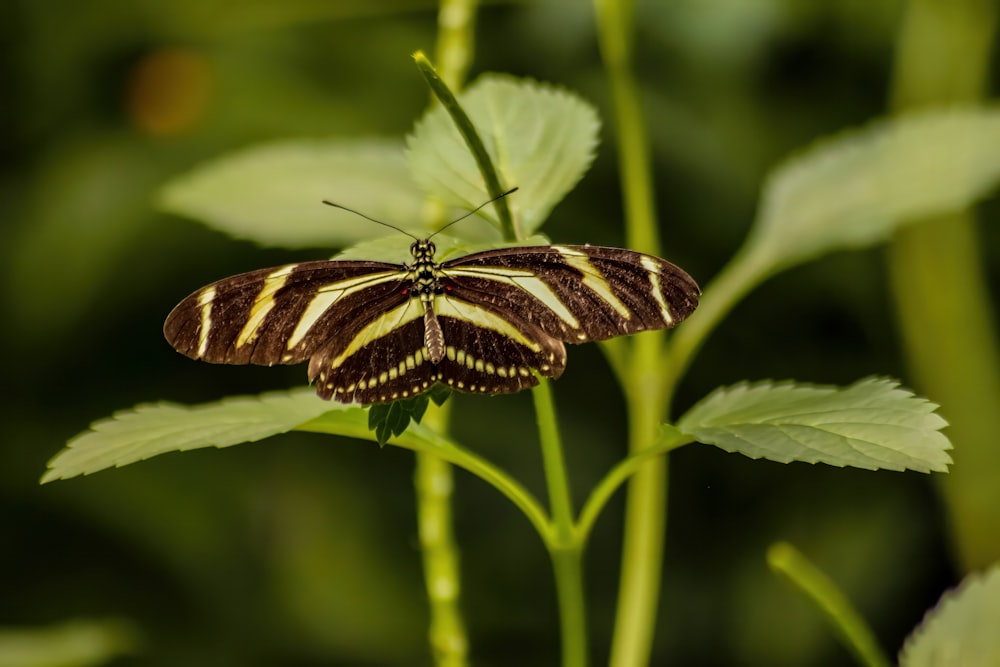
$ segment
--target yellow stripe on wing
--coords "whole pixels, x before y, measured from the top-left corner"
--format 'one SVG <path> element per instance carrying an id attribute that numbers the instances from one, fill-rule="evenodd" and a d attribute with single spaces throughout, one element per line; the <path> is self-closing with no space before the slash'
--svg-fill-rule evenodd
<path id="1" fill-rule="evenodd" d="M 212 327 L 211 311 L 216 292 L 215 287 L 207 287 L 199 295 L 198 300 L 198 304 L 201 310 L 201 318 L 199 332 L 199 343 L 197 353 L 197 358 L 203 358 L 207 350 L 209 333 Z"/>
<path id="2" fill-rule="evenodd" d="M 359 331 L 339 355 L 331 361 L 330 368 L 336 368 L 367 344 L 390 334 L 402 326 L 423 316 L 423 308 L 420 300 L 411 298 L 401 305 L 372 319 L 366 326 Z M 415 358 L 407 358 L 407 368 L 414 362 L 419 363 Z"/>
<path id="3" fill-rule="evenodd" d="M 526 347 L 534 352 L 540 351 L 541 347 L 536 340 L 531 339 L 509 321 L 501 316 L 484 307 L 451 297 L 441 297 L 436 300 L 436 313 L 438 317 L 450 317 L 464 321 L 478 327 L 492 330 Z M 450 343 L 446 338 L 445 343 Z"/>
<path id="4" fill-rule="evenodd" d="M 447 276 L 453 278 L 462 276 L 480 278 L 505 283 L 530 294 L 548 308 L 571 329 L 578 329 L 580 325 L 579 321 L 552 289 L 550 285 L 530 271 L 498 267 L 487 267 L 472 266 L 449 268 L 443 273 Z"/>
<path id="5" fill-rule="evenodd" d="M 402 274 L 398 271 L 385 271 L 329 283 L 318 289 L 315 295 L 300 317 L 298 322 L 287 343 L 287 349 L 291 350 L 295 347 L 307 336 L 311 329 L 327 310 L 341 299 L 382 282 L 399 280 Z"/>
<path id="6" fill-rule="evenodd" d="M 624 320 L 631 320 L 632 314 L 628 307 L 615 295 L 610 285 L 597 268 L 593 266 L 586 254 L 575 249 L 563 246 L 551 246 L 552 249 L 560 253 L 567 264 L 581 272 L 583 284 L 599 296 L 603 300 L 613 307 Z"/>
<path id="7" fill-rule="evenodd" d="M 660 309 L 663 318 L 668 327 L 673 324 L 673 317 L 663 295 L 659 272 L 660 268 L 656 261 L 647 256 L 642 256 L 640 261 L 642 265 L 646 270 L 651 284 L 652 294 Z"/>
<path id="8" fill-rule="evenodd" d="M 275 305 L 275 295 L 286 283 L 289 275 L 297 265 L 291 264 L 280 268 L 269 274 L 265 279 L 262 287 L 256 296 L 250 310 L 249 316 L 234 344 L 237 349 L 256 339 L 259 328 Z"/>

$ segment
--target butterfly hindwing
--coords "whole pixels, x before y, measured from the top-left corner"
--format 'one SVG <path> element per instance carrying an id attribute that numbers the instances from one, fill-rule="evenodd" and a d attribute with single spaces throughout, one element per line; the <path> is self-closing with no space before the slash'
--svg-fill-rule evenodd
<path id="1" fill-rule="evenodd" d="M 328 348 L 316 354 L 310 363 L 309 376 L 316 384 L 320 396 L 344 402 L 373 403 L 403 399 L 426 391 L 437 382 L 465 392 L 494 394 L 515 392 L 538 384 L 534 372 L 550 377 L 559 377 L 566 363 L 563 344 L 512 312 L 503 318 L 480 306 L 455 300 L 443 294 L 437 301 L 440 313 L 437 317 L 445 342 L 444 357 L 436 364 L 431 363 L 424 339 L 423 307 L 419 299 L 409 299 L 394 310 L 366 320 L 362 331 L 355 325 Z"/>
<path id="2" fill-rule="evenodd" d="M 347 403 L 355 402 L 364 404 L 386 402 L 410 397 L 428 390 L 437 380 L 439 372 L 426 356 L 422 318 L 417 316 L 421 308 L 419 300 L 409 299 L 398 310 L 403 309 L 391 321 L 368 320 L 365 330 L 352 337 L 346 346 L 337 344 L 316 354 L 310 362 L 309 375 L 321 397 Z"/>
<path id="3" fill-rule="evenodd" d="M 539 384 L 535 373 L 545 377 L 558 378 L 564 370 L 566 357 L 562 343 L 529 323 L 523 322 L 518 336 L 513 337 L 495 329 L 476 325 L 466 319 L 441 316 L 440 320 L 446 343 L 446 356 L 440 363 L 440 383 L 464 392 L 494 394 L 516 392 Z"/>

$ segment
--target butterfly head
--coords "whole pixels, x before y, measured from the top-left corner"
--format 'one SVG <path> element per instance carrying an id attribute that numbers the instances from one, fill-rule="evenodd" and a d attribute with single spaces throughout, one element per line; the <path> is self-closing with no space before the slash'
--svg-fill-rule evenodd
<path id="1" fill-rule="evenodd" d="M 436 246 L 431 240 L 427 239 L 417 240 L 412 243 L 410 249 L 411 254 L 415 260 L 420 261 L 422 260 L 427 261 L 433 260 L 434 255 L 436 251 Z"/>

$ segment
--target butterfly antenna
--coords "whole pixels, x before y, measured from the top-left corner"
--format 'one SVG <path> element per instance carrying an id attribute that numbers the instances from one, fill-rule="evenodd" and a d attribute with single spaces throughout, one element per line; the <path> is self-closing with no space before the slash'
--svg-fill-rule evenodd
<path id="1" fill-rule="evenodd" d="M 332 207 L 347 211 L 370 221 L 390 228 L 400 232 L 416 240 L 420 240 L 417 237 L 401 228 L 396 226 L 371 217 L 358 211 L 337 203 L 327 200 L 323 200 L 323 203 Z"/>
<path id="2" fill-rule="evenodd" d="M 442 232 L 449 227 L 469 217 L 490 204 L 517 191 L 520 187 L 514 187 L 508 190 L 476 207 L 476 208 L 466 213 L 460 217 L 448 223 L 429 236 L 428 239 Z"/>

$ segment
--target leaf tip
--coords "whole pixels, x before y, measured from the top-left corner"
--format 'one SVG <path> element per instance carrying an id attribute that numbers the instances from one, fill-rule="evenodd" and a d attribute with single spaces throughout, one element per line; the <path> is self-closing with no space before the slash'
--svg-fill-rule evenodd
<path id="1" fill-rule="evenodd" d="M 783 572 L 787 570 L 789 566 L 797 557 L 797 550 L 789 543 L 782 540 L 771 545 L 768 549 L 766 555 L 766 559 L 769 567 L 776 572 Z"/>
<path id="2" fill-rule="evenodd" d="M 39 481 L 39 484 L 42 485 L 55 481 L 62 479 L 64 478 L 57 473 L 54 469 L 50 468 L 44 472 Z"/>

